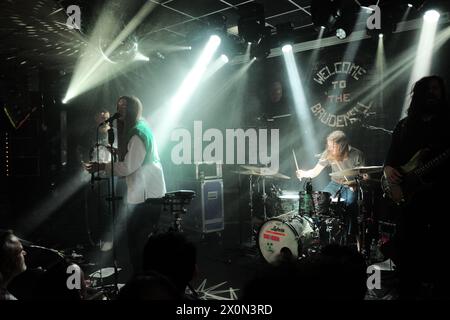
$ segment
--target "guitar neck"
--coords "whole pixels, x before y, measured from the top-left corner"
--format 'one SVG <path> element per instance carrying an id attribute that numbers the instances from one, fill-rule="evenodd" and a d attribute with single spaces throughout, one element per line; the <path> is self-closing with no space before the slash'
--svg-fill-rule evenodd
<path id="1" fill-rule="evenodd" d="M 435 168 L 442 164 L 443 162 L 449 158 L 450 154 L 450 149 L 447 149 L 446 151 L 433 159 L 417 169 L 413 171 L 415 172 L 413 173 L 420 177 L 421 177 L 427 174 Z"/>

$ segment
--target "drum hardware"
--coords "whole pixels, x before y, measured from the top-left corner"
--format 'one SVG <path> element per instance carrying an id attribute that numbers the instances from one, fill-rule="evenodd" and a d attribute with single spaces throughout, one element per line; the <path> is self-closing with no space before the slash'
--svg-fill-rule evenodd
<path id="1" fill-rule="evenodd" d="M 256 247 L 256 237 L 258 233 L 257 229 L 255 227 L 255 223 L 257 218 L 255 215 L 255 202 L 257 198 L 253 187 L 256 176 L 259 190 L 259 181 L 261 181 L 261 200 L 260 198 L 263 213 L 262 222 L 268 221 L 268 206 L 272 206 L 273 212 L 277 212 L 278 206 L 277 200 L 270 196 L 275 195 L 281 191 L 272 184 L 268 189 L 266 185 L 266 179 L 282 179 L 286 180 L 291 178 L 289 176 L 276 172 L 266 167 L 262 167 L 247 165 L 241 165 L 242 170 L 232 171 L 235 173 L 248 176 L 249 186 L 249 197 L 250 219 L 251 237 L 249 245 L 251 249 Z M 269 191 L 270 195 L 266 192 Z"/>
<path id="2" fill-rule="evenodd" d="M 186 214 L 187 210 L 185 206 L 189 204 L 196 195 L 195 191 L 189 190 L 179 190 L 175 191 L 166 193 L 164 197 L 160 198 L 150 198 L 146 200 L 146 203 L 159 204 L 163 204 L 163 211 L 168 211 L 172 214 L 174 219 L 172 227 L 170 227 L 168 231 L 183 232 L 181 222 L 182 220 L 181 215 Z"/>
<path id="3" fill-rule="evenodd" d="M 319 231 L 320 246 L 325 246 L 329 244 L 336 243 L 342 245 L 346 245 L 347 243 L 346 225 L 342 219 L 334 217 L 320 217 L 317 223 Z"/>
<path id="4" fill-rule="evenodd" d="M 276 263 L 279 258 L 291 256 L 297 259 L 316 251 L 322 247 L 332 243 L 343 245 L 349 245 L 350 236 L 355 235 L 357 248 L 367 259 L 373 255 L 372 245 L 366 242 L 372 240 L 371 226 L 377 222 L 371 207 L 375 206 L 373 193 L 374 179 L 364 179 L 363 175 L 382 171 L 382 166 L 372 166 L 370 167 L 358 167 L 333 173 L 332 176 L 339 177 L 352 176 L 333 196 L 329 193 L 312 190 L 311 179 L 307 181 L 303 190 L 297 193 L 284 191 L 277 197 L 281 200 L 298 200 L 298 210 L 267 219 L 258 231 L 258 243 L 259 251 L 264 259 L 270 263 Z M 356 225 L 356 236 L 352 231 L 352 217 L 347 214 L 346 200 L 342 196 L 342 192 L 345 185 L 352 185 L 356 194 L 357 217 L 355 221 Z M 373 199 L 368 203 L 365 194 L 368 190 L 372 192 L 367 195 Z M 298 243 L 293 246 L 292 242 Z"/>
<path id="5" fill-rule="evenodd" d="M 357 215 L 358 229 L 356 238 L 358 251 L 367 257 L 368 252 L 366 244 L 366 239 L 367 227 L 366 222 L 367 218 L 363 207 L 364 201 L 364 194 L 363 187 L 366 185 L 363 181 L 365 180 L 363 175 L 381 172 L 383 170 L 383 166 L 361 166 L 336 172 L 330 173 L 330 177 L 345 178 L 346 182 L 343 183 L 347 185 L 352 185 L 354 190 L 356 194 L 357 211 Z M 353 180 L 346 179 L 351 176 Z M 351 233 L 351 228 L 349 228 L 348 233 Z"/>
<path id="6" fill-rule="evenodd" d="M 326 192 L 318 191 L 299 191 L 299 209 L 298 213 L 301 215 L 316 216 L 326 216 L 330 215 L 329 209 L 330 207 L 331 197 L 330 193 Z"/>

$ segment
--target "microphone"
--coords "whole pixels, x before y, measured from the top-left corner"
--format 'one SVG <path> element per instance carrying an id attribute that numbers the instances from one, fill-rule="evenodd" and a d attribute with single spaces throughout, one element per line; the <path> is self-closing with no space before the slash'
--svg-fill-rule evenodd
<path id="1" fill-rule="evenodd" d="M 100 127 L 115 120 L 120 118 L 120 113 L 116 112 L 115 114 L 106 120 L 102 122 L 98 125 Z"/>

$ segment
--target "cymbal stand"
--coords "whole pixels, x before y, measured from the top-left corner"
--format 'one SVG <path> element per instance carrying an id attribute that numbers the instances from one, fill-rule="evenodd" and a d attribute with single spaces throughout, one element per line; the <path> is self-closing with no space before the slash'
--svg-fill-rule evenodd
<path id="1" fill-rule="evenodd" d="M 251 234 L 250 245 L 252 248 L 255 244 L 254 239 L 253 233 L 254 235 L 254 220 L 253 222 L 254 216 L 253 197 L 253 175 L 249 175 L 249 198 L 250 216 L 250 220 Z"/>
<path id="2" fill-rule="evenodd" d="M 366 222 L 365 219 L 362 207 L 363 207 L 364 197 L 364 195 L 360 181 L 361 179 L 360 174 L 355 177 L 356 186 L 357 208 L 358 229 L 357 242 L 358 247 L 358 251 L 364 255 L 366 254 L 365 245 Z"/>
<path id="3" fill-rule="evenodd" d="M 262 193 L 263 205 L 264 221 L 267 221 L 267 217 L 266 202 L 267 197 L 266 190 L 265 182 L 265 178 L 263 175 L 262 180 Z"/>

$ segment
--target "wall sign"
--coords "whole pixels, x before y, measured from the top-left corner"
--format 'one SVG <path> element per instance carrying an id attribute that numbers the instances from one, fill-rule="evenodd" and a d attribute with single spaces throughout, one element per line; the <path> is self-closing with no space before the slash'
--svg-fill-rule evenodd
<path id="1" fill-rule="evenodd" d="M 312 90 L 316 93 L 311 100 L 314 104 L 309 108 L 314 116 L 323 124 L 333 128 L 346 127 L 357 121 L 357 116 L 368 113 L 374 103 L 370 102 L 363 103 L 359 94 L 366 86 L 368 81 L 362 81 L 367 73 L 366 69 L 354 62 L 340 61 L 322 67 L 313 75 Z"/>

